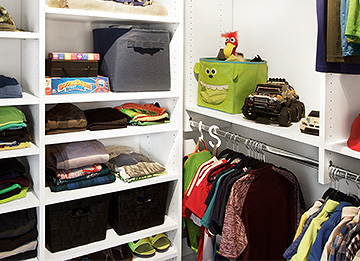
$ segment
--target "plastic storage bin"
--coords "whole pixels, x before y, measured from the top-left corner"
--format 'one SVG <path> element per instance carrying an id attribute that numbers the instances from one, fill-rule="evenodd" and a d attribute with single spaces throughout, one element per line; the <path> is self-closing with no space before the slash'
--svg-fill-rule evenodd
<path id="1" fill-rule="evenodd" d="M 163 224 L 165 219 L 165 214 L 169 183 L 162 183 L 119 192 L 111 194 L 109 212 L 109 223 L 113 228 L 117 234 L 121 235 L 137 231 L 151 227 Z"/>
<path id="2" fill-rule="evenodd" d="M 46 206 L 46 232 L 45 234 L 46 246 L 51 252 L 55 252 L 71 248 L 93 242 L 105 239 L 106 235 L 110 194 L 98 196 L 61 203 Z"/>
<path id="3" fill-rule="evenodd" d="M 109 77 L 111 91 L 116 92 L 133 92 L 166 91 L 170 90 L 170 75 L 169 46 L 170 36 L 169 31 L 163 30 L 155 30 L 132 28 L 124 28 L 111 27 L 107 28 L 93 29 L 94 51 L 100 54 L 100 74 Z"/>
<path id="4" fill-rule="evenodd" d="M 261 62 L 239 62 L 221 61 L 214 58 L 201 58 L 199 63 L 196 63 L 194 69 L 195 74 L 198 80 L 198 90 L 197 105 L 233 114 L 241 113 L 241 109 L 244 103 L 245 98 L 251 93 L 254 92 L 258 83 L 266 82 L 267 78 L 267 64 L 265 61 Z"/>

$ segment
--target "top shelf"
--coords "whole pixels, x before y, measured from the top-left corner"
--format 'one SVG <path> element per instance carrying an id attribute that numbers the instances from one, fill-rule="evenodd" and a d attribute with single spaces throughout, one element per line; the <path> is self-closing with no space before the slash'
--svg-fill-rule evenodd
<path id="1" fill-rule="evenodd" d="M 76 94 L 71 94 L 49 95 L 45 95 L 45 103 L 48 104 L 62 103 L 77 102 L 85 102 L 108 101 L 120 101 L 131 100 L 146 99 L 175 98 L 179 97 L 179 93 L 175 91 L 165 91 L 163 92 L 122 92 L 117 93 L 113 92 L 105 93 L 98 93 Z"/>
<path id="2" fill-rule="evenodd" d="M 122 21 L 126 22 L 128 21 L 135 22 L 133 21 L 152 23 L 173 23 L 177 24 L 181 21 L 168 16 L 164 17 L 162 16 L 146 15 L 133 14 L 123 13 L 116 13 L 103 11 L 81 10 L 77 9 L 59 8 L 55 8 L 47 6 L 45 10 L 46 16 L 47 19 L 58 20 L 65 20 L 81 22 L 91 21 L 94 22 L 107 22 Z"/>
<path id="3" fill-rule="evenodd" d="M 0 39 L 35 39 L 35 40 L 39 39 L 40 35 L 39 33 L 31 32 L 17 32 L 7 31 L 3 31 L 1 32 L 0 33 Z"/>
<path id="4" fill-rule="evenodd" d="M 245 117 L 241 114 L 230 114 L 218 111 L 211 109 L 204 108 L 197 106 L 187 106 L 186 110 L 204 115 L 210 117 L 218 119 L 234 124 L 256 130 L 259 130 L 266 133 L 285 138 L 295 141 L 300 141 L 305 144 L 318 147 L 320 144 L 320 140 L 318 136 L 306 134 L 300 132 L 299 123 L 294 123 L 289 127 L 279 127 L 278 124 L 263 124 L 243 118 Z"/>

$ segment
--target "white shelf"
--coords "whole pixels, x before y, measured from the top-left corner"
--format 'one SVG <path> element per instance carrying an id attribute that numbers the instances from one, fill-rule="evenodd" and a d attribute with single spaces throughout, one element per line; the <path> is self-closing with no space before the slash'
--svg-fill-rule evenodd
<path id="1" fill-rule="evenodd" d="M 29 32 L 21 32 L 5 31 L 1 31 L 0 34 L 0 39 L 36 39 L 36 40 L 40 38 L 40 34 L 39 33 Z"/>
<path id="2" fill-rule="evenodd" d="M 0 151 L 0 158 L 20 157 L 25 156 L 38 155 L 39 153 L 39 149 L 36 145 L 31 142 L 30 143 L 30 147 L 26 148 L 16 149 L 8 150 L 4 150 Z"/>
<path id="3" fill-rule="evenodd" d="M 39 201 L 37 197 L 36 197 L 34 193 L 30 188 L 27 193 L 26 197 L 12 201 L 2 204 L 0 204 L 0 214 L 25 209 L 36 207 L 39 207 Z"/>
<path id="4" fill-rule="evenodd" d="M 210 109 L 197 106 L 187 106 L 186 110 L 204 115 L 210 117 L 214 118 L 237 125 L 246 127 L 252 129 L 262 131 L 262 132 L 274 135 L 295 141 L 301 141 L 302 143 L 314 146 L 319 146 L 320 142 L 319 137 L 302 133 L 300 131 L 299 123 L 294 123 L 289 127 L 282 127 L 277 124 L 267 124 L 259 123 L 247 119 L 241 114 L 230 114 Z"/>
<path id="5" fill-rule="evenodd" d="M 99 195 L 120 191 L 137 188 L 154 184 L 165 182 L 173 181 L 178 179 L 177 173 L 171 173 L 171 172 L 164 175 L 142 180 L 136 181 L 129 183 L 124 182 L 118 178 L 113 183 L 94 186 L 77 189 L 58 192 L 51 192 L 50 188 L 48 187 L 45 188 L 45 204 L 47 205 L 84 198 Z"/>
<path id="6" fill-rule="evenodd" d="M 28 105 L 39 104 L 39 99 L 35 96 L 32 94 L 26 92 L 22 92 L 23 96 L 22 98 L 12 98 L 0 99 L 1 106 L 6 106 L 23 105 Z"/>
<path id="7" fill-rule="evenodd" d="M 172 18 L 168 16 L 164 17 L 163 16 L 145 15 L 131 14 L 100 11 L 84 10 L 77 9 L 59 8 L 53 8 L 47 6 L 45 10 L 46 15 L 46 19 L 58 20 L 81 21 L 103 22 L 124 21 L 130 21 L 133 23 L 137 21 L 141 22 L 152 23 L 180 23 L 180 21 Z"/>
<path id="8" fill-rule="evenodd" d="M 128 126 L 125 128 L 106 130 L 92 131 L 88 130 L 84 131 L 67 133 L 60 134 L 46 135 L 45 138 L 45 144 L 48 145 L 52 144 L 72 142 L 88 140 L 99 139 L 106 139 L 120 137 L 149 134 L 166 132 L 177 131 L 179 130 L 177 124 L 171 123 L 165 123 L 157 125 L 143 126 Z"/>
<path id="9" fill-rule="evenodd" d="M 153 227 L 147 229 L 124 235 L 120 236 L 112 229 L 108 229 L 105 240 L 95 242 L 85 245 L 54 253 L 52 253 L 46 249 L 45 258 L 47 260 L 65 260 L 81 256 L 87 254 L 99 251 L 110 248 L 143 238 L 156 234 L 174 230 L 178 228 L 178 224 L 173 220 L 167 216 L 165 218 L 165 222 L 161 225 Z M 176 257 L 177 253 L 174 248 L 170 248 L 167 252 L 161 253 L 157 253 L 153 258 L 145 260 L 165 260 L 169 258 Z"/>
<path id="10" fill-rule="evenodd" d="M 347 146 L 347 139 L 333 143 L 327 144 L 326 143 L 325 148 L 326 150 L 330 151 L 347 156 L 358 159 L 360 158 L 360 152 L 355 151 L 351 149 Z"/>
<path id="11" fill-rule="evenodd" d="M 65 103 L 74 103 L 87 102 L 110 101 L 119 101 L 120 106 L 121 101 L 136 100 L 143 99 L 152 99 L 171 98 L 175 98 L 179 97 L 179 94 L 172 91 L 167 91 L 165 92 L 132 92 L 116 93 L 112 92 L 106 93 L 100 93 L 80 94 L 46 95 L 45 100 L 46 104 Z"/>

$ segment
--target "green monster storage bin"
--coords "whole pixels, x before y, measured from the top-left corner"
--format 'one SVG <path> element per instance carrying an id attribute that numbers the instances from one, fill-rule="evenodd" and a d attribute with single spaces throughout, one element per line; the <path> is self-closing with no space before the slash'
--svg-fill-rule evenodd
<path id="1" fill-rule="evenodd" d="M 245 99 L 250 93 L 254 92 L 258 83 L 266 82 L 267 78 L 267 65 L 266 61 L 258 62 L 241 62 L 221 61 L 214 58 L 201 58 L 199 63 L 195 63 L 194 71 L 198 81 L 198 88 L 197 105 L 233 114 L 241 113 L 241 109 Z"/>

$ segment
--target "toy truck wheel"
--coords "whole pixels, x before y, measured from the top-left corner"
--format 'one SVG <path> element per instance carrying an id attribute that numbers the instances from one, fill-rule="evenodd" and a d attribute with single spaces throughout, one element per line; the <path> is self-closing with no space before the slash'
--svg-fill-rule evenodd
<path id="1" fill-rule="evenodd" d="M 301 118 L 301 108 L 297 103 L 293 103 L 290 108 L 291 114 L 291 120 L 294 122 L 298 122 Z"/>
<path id="2" fill-rule="evenodd" d="M 291 125 L 291 110 L 289 108 L 285 107 L 284 106 L 281 110 L 280 115 L 279 113 L 278 119 L 279 125 L 288 127 L 289 126 Z"/>
<path id="3" fill-rule="evenodd" d="M 300 110 L 300 119 L 305 117 L 305 107 L 304 103 L 303 103 L 299 101 L 297 102 L 296 103 Z"/>
<path id="4" fill-rule="evenodd" d="M 253 109 L 253 108 L 246 105 L 244 105 L 242 109 L 242 112 L 245 117 L 250 120 L 255 120 L 257 117 L 256 113 Z"/>

